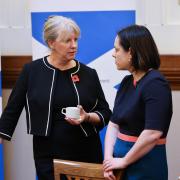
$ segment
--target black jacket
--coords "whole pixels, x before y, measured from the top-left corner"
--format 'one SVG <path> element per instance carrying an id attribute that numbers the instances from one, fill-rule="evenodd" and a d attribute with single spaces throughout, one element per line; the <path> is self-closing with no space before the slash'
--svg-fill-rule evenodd
<path id="1" fill-rule="evenodd" d="M 52 105 L 54 97 L 54 89 L 56 81 L 56 77 L 57 69 L 50 66 L 46 63 L 46 58 L 42 58 L 25 65 L 21 73 L 11 94 L 7 105 L 3 113 L 0 120 L 0 136 L 5 139 L 10 140 L 12 136 L 14 131 L 20 115 L 24 106 L 25 106 L 27 123 L 27 130 L 28 134 L 43 136 L 47 136 L 50 134 L 52 119 Z M 87 112 L 96 112 L 100 118 L 102 123 L 96 127 L 94 127 L 89 123 L 83 122 L 80 127 L 84 132 L 87 137 L 91 134 L 88 134 L 99 130 L 106 125 L 109 120 L 111 113 L 108 104 L 105 99 L 99 80 L 97 74 L 95 70 L 82 64 L 77 61 L 77 65 L 75 71 L 71 73 L 69 78 L 72 83 L 72 87 L 74 90 L 72 96 L 76 96 L 76 105 L 81 104 L 81 98 L 85 97 L 87 102 L 84 108 Z M 77 83 L 71 79 L 76 76 L 80 78 L 80 81 Z"/>

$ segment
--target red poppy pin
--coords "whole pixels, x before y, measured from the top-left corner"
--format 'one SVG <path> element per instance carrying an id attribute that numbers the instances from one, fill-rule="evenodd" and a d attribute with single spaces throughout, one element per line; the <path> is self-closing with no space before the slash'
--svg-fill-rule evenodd
<path id="1" fill-rule="evenodd" d="M 71 77 L 73 82 L 79 82 L 80 80 L 78 76 L 79 75 L 74 75 Z"/>

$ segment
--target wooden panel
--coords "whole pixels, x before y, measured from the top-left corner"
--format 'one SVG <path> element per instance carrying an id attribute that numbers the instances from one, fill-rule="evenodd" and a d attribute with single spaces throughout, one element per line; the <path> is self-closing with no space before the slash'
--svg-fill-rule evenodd
<path id="1" fill-rule="evenodd" d="M 21 71 L 24 64 L 32 61 L 32 56 L 3 56 L 1 57 L 2 71 L 2 87 L 5 88 L 12 88 L 14 85 Z"/>
<path id="2" fill-rule="evenodd" d="M 161 65 L 160 70 L 165 76 L 169 82 L 171 86 L 172 90 L 180 90 L 180 55 L 161 55 Z"/>
<path id="3" fill-rule="evenodd" d="M 11 88 L 13 87 L 18 76 L 24 64 L 31 61 L 32 60 L 32 56 L 2 56 L 2 87 L 5 88 Z M 180 90 L 180 55 L 161 55 L 161 65 L 160 70 L 165 76 L 169 82 L 173 90 Z"/>

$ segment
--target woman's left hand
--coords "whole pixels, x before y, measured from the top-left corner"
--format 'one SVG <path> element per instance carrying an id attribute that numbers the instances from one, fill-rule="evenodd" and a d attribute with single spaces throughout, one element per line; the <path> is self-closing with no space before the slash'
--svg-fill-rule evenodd
<path id="1" fill-rule="evenodd" d="M 107 159 L 103 161 L 103 167 L 104 171 L 109 171 L 115 169 L 123 169 L 127 167 L 126 163 L 125 162 L 124 158 L 109 158 L 111 159 Z"/>
<path id="2" fill-rule="evenodd" d="M 104 171 L 104 178 L 107 180 L 116 180 L 116 178 L 113 173 L 113 171 Z"/>

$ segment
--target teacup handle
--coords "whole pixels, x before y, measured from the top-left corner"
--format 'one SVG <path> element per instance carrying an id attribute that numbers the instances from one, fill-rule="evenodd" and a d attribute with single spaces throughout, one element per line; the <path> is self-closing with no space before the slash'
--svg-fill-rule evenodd
<path id="1" fill-rule="evenodd" d="M 61 113 L 65 115 L 66 115 L 66 108 L 62 108 Z"/>

